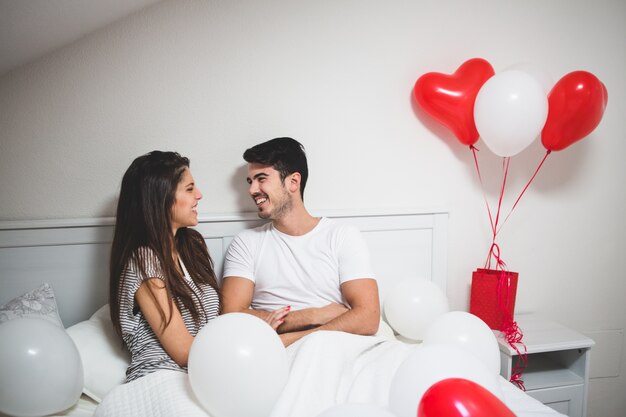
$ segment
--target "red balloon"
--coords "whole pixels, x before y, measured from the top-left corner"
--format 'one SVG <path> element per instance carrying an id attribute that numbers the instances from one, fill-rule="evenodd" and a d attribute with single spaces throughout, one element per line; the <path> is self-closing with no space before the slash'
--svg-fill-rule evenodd
<path id="1" fill-rule="evenodd" d="M 448 378 L 440 381 L 432 385 L 423 395 L 418 408 L 417 417 L 515 417 L 514 413 L 499 399 L 484 387 L 472 381 L 460 378 Z"/>
<path id="2" fill-rule="evenodd" d="M 549 110 L 546 123 L 542 131 L 541 138 L 543 146 L 547 149 L 553 151 L 561 150 L 589 135 L 600 123 L 608 101 L 608 93 L 603 83 L 594 75 L 585 71 L 575 71 L 564 76 L 557 82 L 548 95 Z"/>
<path id="3" fill-rule="evenodd" d="M 453 132 L 460 142 L 466 145 L 472 145 L 478 140 L 479 135 L 474 122 L 474 102 L 480 88 L 495 73 L 492 67 L 485 59 L 475 58 L 465 62 L 451 75 L 433 72 L 427 73 L 418 78 L 415 84 L 413 92 L 415 98 L 422 109 L 432 117 L 448 127 Z"/>

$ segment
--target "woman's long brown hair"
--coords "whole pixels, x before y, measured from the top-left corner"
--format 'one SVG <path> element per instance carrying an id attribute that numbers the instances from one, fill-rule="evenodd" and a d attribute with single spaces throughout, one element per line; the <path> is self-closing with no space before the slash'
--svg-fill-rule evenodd
<path id="1" fill-rule="evenodd" d="M 189 165 L 189 160 L 175 152 L 153 151 L 134 160 L 123 176 L 117 208 L 115 228 L 111 251 L 110 266 L 109 300 L 112 323 L 121 335 L 120 317 L 120 289 L 122 285 L 123 272 L 132 259 L 136 262 L 144 279 L 151 278 L 146 276 L 143 263 L 138 254 L 138 249 L 144 247 L 151 249 L 157 257 L 165 277 L 165 285 L 170 301 L 168 314 L 158 305 L 158 309 L 165 327 L 169 324 L 172 316 L 171 312 L 173 299 L 179 308 L 183 306 L 189 310 L 193 318 L 197 323 L 201 312 L 197 310 L 201 303 L 194 302 L 198 296 L 192 290 L 183 278 L 182 273 L 171 255 L 177 252 L 187 268 L 194 283 L 208 284 L 219 293 L 215 272 L 205 241 L 197 231 L 187 228 L 178 229 L 176 236 L 172 236 L 171 217 L 177 187 L 185 170 Z"/>

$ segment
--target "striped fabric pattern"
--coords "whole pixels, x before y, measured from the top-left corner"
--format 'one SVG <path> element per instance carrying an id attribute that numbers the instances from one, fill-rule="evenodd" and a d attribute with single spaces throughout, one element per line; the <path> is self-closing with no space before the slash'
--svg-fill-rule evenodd
<path id="1" fill-rule="evenodd" d="M 121 297 L 120 304 L 120 322 L 122 330 L 122 336 L 131 354 L 131 362 L 126 374 L 126 383 L 160 369 L 168 369 L 186 372 L 186 368 L 180 367 L 165 351 L 145 318 L 134 302 L 134 296 L 143 281 L 137 261 L 131 261 L 123 271 L 120 290 Z M 199 326 L 195 324 L 190 312 L 183 306 L 181 312 L 185 325 L 193 337 L 208 321 L 217 316 L 219 308 L 219 301 L 217 293 L 211 286 L 203 284 L 196 286 L 181 261 L 186 281 L 199 297 L 203 308 L 199 308 L 200 314 Z M 143 265 L 148 278 L 165 279 L 159 260 L 153 251 L 145 246 L 138 250 L 138 259 Z"/>

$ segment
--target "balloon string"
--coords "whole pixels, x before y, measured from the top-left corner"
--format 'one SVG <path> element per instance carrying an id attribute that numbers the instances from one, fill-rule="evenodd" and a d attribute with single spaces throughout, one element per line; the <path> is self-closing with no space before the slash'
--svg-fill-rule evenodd
<path id="1" fill-rule="evenodd" d="M 493 242 L 495 242 L 498 231 L 498 225 L 502 204 L 508 173 L 509 165 L 510 161 L 510 157 L 504 157 L 502 162 L 503 164 L 503 179 L 501 188 L 498 202 L 498 206 L 495 223 L 493 229 Z"/>
<path id="2" fill-rule="evenodd" d="M 492 243 L 484 267 L 490 270 L 492 257 L 495 259 L 495 269 L 501 271 L 497 285 L 497 308 L 504 318 L 500 329 L 508 343 L 517 354 L 517 361 L 511 372 L 510 382 L 517 386 L 520 390 L 527 391 L 521 375 L 528 364 L 527 349 L 522 340 L 524 336 L 510 313 L 511 293 L 511 278 L 506 264 L 502 259 L 499 246 L 496 242 L 497 235 L 534 179 L 550 152 L 549 149 L 528 183 L 501 224 L 498 228 L 510 162 L 510 157 L 503 157 L 503 176 L 498 203 L 495 221 L 494 222 L 486 196 L 476 153 L 478 149 L 470 144 L 476 167 L 487 209 L 492 230 Z"/>
<path id="3" fill-rule="evenodd" d="M 528 364 L 528 358 L 526 346 L 522 341 L 523 335 L 516 322 L 511 320 L 509 323 L 503 323 L 503 333 L 505 334 L 505 338 L 509 345 L 514 349 L 517 354 L 517 359 L 515 367 L 513 367 L 509 381 L 514 384 L 523 391 L 527 391 L 524 382 L 521 378 L 524 370 Z M 522 349 L 521 350 L 517 345 L 521 345 Z"/>
<path id="4" fill-rule="evenodd" d="M 491 269 L 491 258 L 493 257 L 496 262 L 495 269 L 505 271 L 507 270 L 507 266 L 505 262 L 501 259 L 500 254 L 500 249 L 497 243 L 493 242 L 490 248 L 487 259 L 485 263 L 485 269 Z"/>
<path id="5" fill-rule="evenodd" d="M 507 265 L 501 257 L 500 253 L 500 249 L 498 244 L 494 242 L 491 246 L 489 252 L 487 260 L 485 264 L 485 269 L 491 269 L 491 258 L 493 257 L 495 260 L 495 271 L 501 271 L 497 288 L 498 292 L 498 300 L 501 300 L 502 297 L 500 297 L 501 293 L 509 292 L 507 291 L 510 286 L 510 279 L 508 270 Z M 500 306 L 506 307 L 508 306 L 508 302 L 504 304 L 499 303 Z M 506 286 L 503 284 L 506 283 Z"/>
<path id="6" fill-rule="evenodd" d="M 503 318 L 502 324 L 500 330 L 503 334 L 506 341 L 514 350 L 517 354 L 517 361 L 511 372 L 510 382 L 514 384 L 521 390 L 526 391 L 525 382 L 521 379 L 524 370 L 528 364 L 527 350 L 523 340 L 523 333 L 514 320 L 513 316 L 510 312 L 510 303 L 514 301 L 511 296 L 511 273 L 507 270 L 507 266 L 501 257 L 500 249 L 495 240 L 491 246 L 485 267 L 490 270 L 491 264 L 491 258 L 493 257 L 496 263 L 495 267 L 496 271 L 500 271 L 496 288 L 497 308 Z"/>
<path id="7" fill-rule="evenodd" d="M 494 235 L 495 235 L 496 231 L 493 220 L 491 212 L 486 195 L 484 186 L 480 170 L 477 156 L 476 152 L 480 150 L 473 145 L 470 145 L 470 150 L 472 151 L 474 159 L 478 177 L 481 185 L 483 196 L 487 210 L 491 228 Z"/>
<path id="8" fill-rule="evenodd" d="M 551 152 L 551 150 L 548 150 L 538 166 L 536 170 L 522 191 L 517 199 L 500 227 L 495 234 L 497 235 L 504 225 L 510 216 L 520 200 L 536 176 L 546 160 L 548 156 Z"/>
<path id="9" fill-rule="evenodd" d="M 497 229 L 506 184 L 506 180 L 508 175 L 508 171 L 510 160 L 508 156 L 503 159 L 503 177 L 502 184 L 498 201 L 497 213 L 495 222 L 493 223 L 492 230 L 493 235 L 492 238 L 492 244 L 489 251 L 486 264 L 486 268 L 490 268 L 491 264 L 491 260 L 492 256 L 496 259 L 496 269 L 507 270 L 506 265 L 500 256 L 500 251 L 499 247 L 496 242 L 497 233 Z"/>
<path id="10" fill-rule="evenodd" d="M 514 349 L 517 354 L 517 361 L 511 372 L 510 382 L 514 384 L 523 391 L 527 391 L 524 382 L 521 378 L 524 370 L 528 364 L 528 357 L 526 347 L 522 340 L 523 335 L 513 318 L 509 316 L 508 311 L 509 294 L 508 287 L 510 284 L 510 277 L 503 270 L 498 285 L 498 299 L 499 307 L 506 307 L 505 319 L 504 319 L 501 330 L 504 334 L 507 342 Z M 497 227 L 497 219 L 496 222 L 496 231 L 494 234 L 494 241 L 495 243 L 495 237 L 499 232 L 536 176 L 552 150 L 548 150 L 541 161 L 533 175 L 520 194 L 499 229 Z M 499 249 L 496 244 L 497 251 L 495 255 L 498 265 L 504 264 L 500 258 Z M 490 252 L 495 252 L 494 243 Z M 503 283 L 506 279 L 507 288 L 505 289 Z M 506 297 L 501 297 L 502 293 L 506 294 Z"/>

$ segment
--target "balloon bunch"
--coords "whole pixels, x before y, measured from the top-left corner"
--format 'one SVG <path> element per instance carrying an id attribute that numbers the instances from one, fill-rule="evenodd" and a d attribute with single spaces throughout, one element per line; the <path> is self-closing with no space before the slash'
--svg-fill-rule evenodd
<path id="1" fill-rule="evenodd" d="M 452 311 L 441 314 L 430 321 L 422 337 L 422 341 L 400 364 L 392 379 L 389 392 L 389 408 L 398 417 L 415 417 L 417 411 L 419 417 L 450 416 L 469 417 L 498 416 L 506 414 L 489 414 L 499 408 L 508 409 L 500 400 L 504 396 L 498 381 L 500 371 L 500 357 L 497 339 L 489 327 L 478 316 L 462 311 Z M 460 407 L 457 413 L 452 412 L 453 407 Z M 462 389 L 469 384 L 473 389 Z"/>
<path id="2" fill-rule="evenodd" d="M 413 92 L 416 101 L 425 112 L 451 130 L 462 144 L 473 146 L 480 136 L 492 152 L 503 157 L 510 157 L 520 152 L 533 142 L 541 134 L 541 142 L 548 151 L 560 151 L 589 135 L 600 122 L 607 104 L 608 94 L 605 85 L 596 77 L 587 71 L 574 71 L 561 78 L 546 95 L 545 79 L 522 65 L 518 65 L 496 74 L 490 64 L 482 58 L 474 58 L 465 62 L 451 75 L 434 72 L 425 73 L 416 81 Z"/>
<path id="3" fill-rule="evenodd" d="M 411 287 L 407 280 L 398 283 L 384 299 L 385 315 L 396 332 L 408 339 L 422 341 L 411 348 L 397 367 L 389 385 L 388 404 L 384 407 L 374 404 L 337 404 L 322 412 L 318 417 L 452 417 L 513 417 L 514 413 L 503 403 L 504 393 L 499 383 L 500 367 L 500 357 L 498 341 L 490 328 L 478 317 L 465 311 L 447 311 L 447 301 L 442 291 L 429 281 L 423 280 Z M 407 317 L 401 321 L 389 314 L 390 303 L 397 303 L 400 307 L 397 312 Z M 409 325 L 410 320 L 420 323 L 413 327 Z"/>
<path id="4" fill-rule="evenodd" d="M 605 85 L 594 75 L 585 71 L 576 71 L 568 73 L 552 86 L 543 73 L 527 65 L 518 64 L 496 74 L 491 65 L 481 57 L 465 61 L 452 75 L 430 72 L 419 77 L 414 86 L 413 93 L 418 105 L 429 115 L 450 129 L 461 143 L 468 146 L 472 152 L 478 177 L 482 187 L 492 233 L 492 240 L 484 268 L 491 269 L 491 258 L 496 260 L 495 270 L 500 272 L 499 285 L 507 289 L 510 285 L 506 264 L 502 259 L 499 247 L 496 242 L 497 235 L 512 213 L 552 151 L 560 151 L 589 135 L 600 123 L 607 104 L 608 94 Z M 513 204 L 508 214 L 501 223 L 500 215 L 509 167 L 510 158 L 525 149 L 539 136 L 546 152 L 534 173 Z M 503 158 L 503 176 L 496 212 L 493 216 L 485 194 L 475 144 L 480 137 L 494 154 Z M 500 329 L 511 346 L 518 351 L 518 364 L 510 381 L 524 389 L 523 382 L 520 378 L 526 361 L 525 353 L 519 351 L 517 345 L 523 345 L 521 332 L 512 316 L 507 316 Z M 501 295 L 497 295 L 500 306 Z"/>
<path id="5" fill-rule="evenodd" d="M 500 226 L 504 224 L 552 151 L 560 151 L 589 135 L 600 123 L 607 104 L 608 94 L 605 85 L 594 75 L 585 71 L 576 71 L 566 74 L 550 90 L 545 77 L 523 65 L 516 65 L 496 74 L 491 65 L 483 58 L 474 58 L 465 62 L 452 74 L 429 72 L 419 77 L 412 92 L 418 104 L 427 114 L 450 129 L 461 143 L 469 146 L 473 154 L 481 186 L 482 181 L 474 144 L 481 138 L 485 144 L 494 154 L 503 157 L 503 178 L 497 213 L 494 219 L 487 203 L 493 238 L 490 256 L 494 255 L 495 241 L 499 229 L 500 211 L 510 159 L 540 137 L 546 153 L 530 180 L 513 205 L 509 213 Z M 497 255 L 497 262 L 502 266 Z"/>

